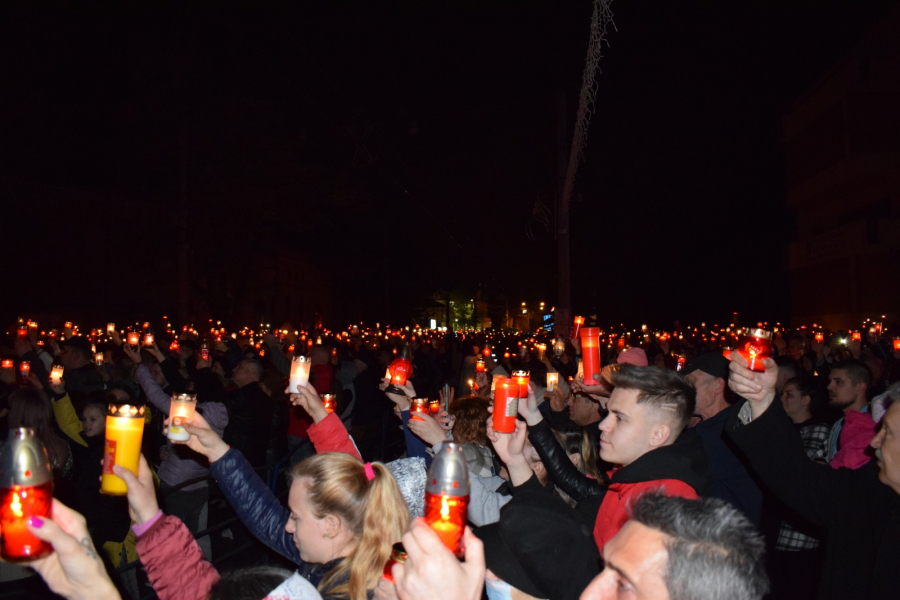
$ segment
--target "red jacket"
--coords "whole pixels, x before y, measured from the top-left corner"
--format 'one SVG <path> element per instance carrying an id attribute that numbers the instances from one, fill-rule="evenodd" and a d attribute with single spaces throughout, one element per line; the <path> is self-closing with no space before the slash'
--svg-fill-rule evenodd
<path id="1" fill-rule="evenodd" d="M 160 515 L 150 522 L 149 527 L 135 526 L 137 537 L 136 549 L 150 581 L 160 600 L 204 600 L 212 587 L 220 578 L 215 568 L 204 559 L 202 552 L 188 529 L 181 520 L 173 516 Z"/>
<path id="2" fill-rule="evenodd" d="M 653 480 L 631 483 L 625 483 L 611 482 L 605 494 L 596 518 L 594 529 L 594 538 L 601 552 L 606 543 L 617 533 L 629 518 L 628 511 L 629 506 L 642 494 L 649 491 L 660 490 L 667 496 L 694 499 L 700 498 L 693 487 L 678 479 L 657 479 Z M 615 471 L 611 471 L 608 474 L 611 478 Z"/>
<path id="3" fill-rule="evenodd" d="M 317 424 L 311 425 L 308 430 L 309 439 L 313 444 L 318 454 L 332 452 L 344 452 L 361 460 L 361 456 L 340 419 L 335 413 L 329 413 L 324 419 Z"/>
<path id="4" fill-rule="evenodd" d="M 289 415 L 288 434 L 297 437 L 304 438 L 309 437 L 308 429 L 312 424 L 312 420 L 306 411 L 301 406 L 292 406 L 289 410 Z M 333 371 L 331 366 L 327 364 L 325 365 L 312 365 L 311 370 L 314 375 L 314 387 L 319 394 L 324 394 L 329 392 L 333 378 Z"/>

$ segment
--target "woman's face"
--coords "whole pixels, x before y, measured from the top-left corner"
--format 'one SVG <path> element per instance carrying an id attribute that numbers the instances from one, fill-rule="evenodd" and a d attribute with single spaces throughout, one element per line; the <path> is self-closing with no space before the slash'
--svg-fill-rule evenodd
<path id="1" fill-rule="evenodd" d="M 291 535 L 303 561 L 311 563 L 323 564 L 336 557 L 335 538 L 329 533 L 326 522 L 327 516 L 319 518 L 310 510 L 308 500 L 310 480 L 306 478 L 295 479 L 289 491 L 288 506 L 291 511 L 284 530 Z"/>
<path id="2" fill-rule="evenodd" d="M 781 396 L 781 400 L 784 406 L 785 411 L 794 422 L 802 421 L 808 410 L 810 400 L 809 396 L 802 396 L 795 384 L 791 383 L 785 385 Z"/>
<path id="3" fill-rule="evenodd" d="M 83 409 L 82 422 L 85 437 L 95 437 L 103 434 L 105 429 L 105 418 L 100 409 L 94 406 L 88 406 Z"/>

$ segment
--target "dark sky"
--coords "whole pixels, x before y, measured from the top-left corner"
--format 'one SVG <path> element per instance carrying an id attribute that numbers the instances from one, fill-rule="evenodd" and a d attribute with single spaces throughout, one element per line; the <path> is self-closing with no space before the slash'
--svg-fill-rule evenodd
<path id="1" fill-rule="evenodd" d="M 391 286 L 392 300 L 401 308 L 438 286 L 508 296 L 511 301 L 556 301 L 555 241 L 532 221 L 533 242 L 526 234 L 536 199 L 543 198 L 552 211 L 557 181 L 556 96 L 565 92 L 571 133 L 588 36 L 591 2 L 550 0 L 543 2 L 433 2 L 149 3 L 18 5 L 5 3 L 0 16 L 4 62 L 0 69 L 0 182 L 26 182 L 149 202 L 163 214 L 175 212 L 182 174 L 195 207 L 196 223 L 213 223 L 217 239 L 281 237 L 314 256 L 338 279 L 340 294 L 365 296 L 376 273 L 406 269 L 406 276 Z M 789 107 L 896 2 L 837 0 L 798 2 L 615 1 L 615 24 L 601 66 L 598 99 L 572 207 L 573 307 L 577 313 L 598 310 L 601 323 L 624 320 L 662 325 L 674 319 L 719 321 L 735 309 L 752 319 L 789 317 L 781 258 L 793 226 L 784 205 L 783 162 L 779 145 L 780 120 Z M 120 231 L 141 231 L 141 224 L 105 216 L 112 229 L 105 235 L 9 231 L 30 214 L 9 196 L 5 200 L 7 242 L 19 247 L 22 270 L 40 275 L 53 260 L 95 262 L 98 243 L 112 253 Z M 70 280 L 74 296 L 122 288 L 125 274 L 117 271 Z M 32 275 L 6 304 L 20 311 L 47 295 L 43 276 Z M 92 207 L 60 201 L 60 215 L 91 215 Z M 235 234 L 235 223 L 252 223 L 255 234 Z"/>

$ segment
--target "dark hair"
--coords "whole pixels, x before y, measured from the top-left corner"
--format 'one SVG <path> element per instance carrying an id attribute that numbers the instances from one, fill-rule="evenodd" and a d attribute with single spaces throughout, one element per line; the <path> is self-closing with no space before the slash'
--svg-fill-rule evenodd
<path id="1" fill-rule="evenodd" d="M 793 374 L 791 378 L 797 377 L 803 374 L 804 372 L 798 361 L 791 356 L 781 355 L 774 359 L 780 370 L 786 369 L 791 371 Z"/>
<path id="2" fill-rule="evenodd" d="M 8 400 L 9 408 L 8 423 L 10 428 L 26 427 L 33 428 L 37 437 L 45 447 L 54 470 L 60 470 L 64 469 L 68 460 L 70 451 L 67 442 L 56 433 L 53 427 L 55 420 L 52 407 L 50 401 L 44 393 L 32 387 L 22 387 L 11 393 Z"/>
<path id="3" fill-rule="evenodd" d="M 861 383 L 866 384 L 866 395 L 868 395 L 873 386 L 872 375 L 868 366 L 861 360 L 851 358 L 840 361 L 832 365 L 831 372 L 838 370 L 842 370 L 846 372 L 848 377 L 854 385 Z"/>
<path id="4" fill-rule="evenodd" d="M 457 418 L 453 429 L 454 439 L 460 443 L 473 442 L 484 445 L 488 444 L 486 433 L 486 422 L 490 415 L 488 411 L 488 402 L 483 398 L 476 396 L 468 396 L 454 400 L 449 412 Z"/>
<path id="5" fill-rule="evenodd" d="M 288 578 L 292 576 L 292 572 L 279 567 L 269 566 L 257 566 L 220 574 L 221 578 L 213 585 L 209 592 L 208 600 L 258 600 L 266 596 Z"/>
<path id="6" fill-rule="evenodd" d="M 652 366 L 641 367 L 626 363 L 622 363 L 610 375 L 611 383 L 618 388 L 636 390 L 640 391 L 636 402 L 648 404 L 655 409 L 674 413 L 675 421 L 673 440 L 689 424 L 696 406 L 696 392 L 694 386 L 677 372 Z"/>
<path id="7" fill-rule="evenodd" d="M 562 424 L 564 425 L 551 427 L 552 433 L 567 454 L 579 454 L 581 458 L 579 469 L 582 473 L 590 475 L 597 481 L 602 481 L 597 467 L 598 455 L 597 449 L 586 429 L 573 424 Z"/>
<path id="8" fill-rule="evenodd" d="M 786 381 L 784 385 L 792 384 L 796 387 L 801 396 L 809 396 L 811 400 L 810 405 L 811 408 L 817 402 L 819 395 L 819 385 L 814 377 L 807 375 L 792 377 Z"/>
<path id="9" fill-rule="evenodd" d="M 742 513 L 723 500 L 712 498 L 694 500 L 678 497 L 667 497 L 660 493 L 645 493 L 631 507 L 631 518 L 641 524 L 659 531 L 670 538 L 665 542 L 668 554 L 665 582 L 671 600 L 759 600 L 770 590 L 764 563 L 765 546 L 762 536 Z"/>

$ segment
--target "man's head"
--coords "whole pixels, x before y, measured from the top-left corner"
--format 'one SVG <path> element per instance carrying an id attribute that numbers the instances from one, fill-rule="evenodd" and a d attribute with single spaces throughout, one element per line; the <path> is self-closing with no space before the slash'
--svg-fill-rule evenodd
<path id="1" fill-rule="evenodd" d="M 712 498 L 693 500 L 650 492 L 640 497 L 632 508 L 632 517 L 603 549 L 604 569 L 583 592 L 581 600 L 617 600 L 625 598 L 639 600 L 760 600 L 768 591 L 768 581 L 764 566 L 764 541 L 744 515 L 724 501 Z"/>
<path id="2" fill-rule="evenodd" d="M 726 395 L 729 372 L 729 361 L 719 352 L 700 354 L 688 362 L 682 372 L 683 376 L 692 383 L 696 391 L 696 413 L 706 419 L 711 418 L 729 406 Z"/>
<path id="3" fill-rule="evenodd" d="M 656 367 L 638 367 L 628 364 L 623 364 L 610 375 L 614 389 L 607 404 L 609 414 L 600 424 L 601 437 L 600 456 L 604 461 L 626 466 L 650 450 L 672 444 L 681 432 L 689 423 L 695 408 L 695 392 L 690 383 L 674 372 Z"/>
<path id="4" fill-rule="evenodd" d="M 328 364 L 330 360 L 330 352 L 324 345 L 316 345 L 311 348 L 310 357 L 311 366 Z"/>
<path id="5" fill-rule="evenodd" d="M 570 419 L 579 426 L 585 426 L 600 421 L 600 417 L 599 402 L 594 400 L 586 394 L 576 394 L 568 398 L 567 405 Z"/>
<path id="6" fill-rule="evenodd" d="M 61 365 L 67 369 L 74 369 L 82 367 L 92 362 L 91 342 L 83 336 L 75 336 L 59 344 L 62 347 L 59 356 Z"/>
<path id="7" fill-rule="evenodd" d="M 789 380 L 799 376 L 802 374 L 798 361 L 791 356 L 779 356 L 774 359 L 779 368 L 776 383 L 776 396 L 782 393 L 785 383 Z"/>
<path id="8" fill-rule="evenodd" d="M 239 388 L 244 386 L 254 381 L 258 382 L 262 376 L 263 370 L 261 365 L 258 361 L 251 359 L 245 359 L 238 364 L 232 372 L 232 382 Z"/>
<path id="9" fill-rule="evenodd" d="M 872 377 L 868 367 L 861 361 L 853 359 L 848 359 L 834 364 L 829 374 L 829 383 L 827 387 L 830 406 L 844 410 L 860 410 L 865 404 L 867 400 L 867 393 L 872 385 Z"/>
<path id="10" fill-rule="evenodd" d="M 900 494 L 900 389 L 895 388 L 892 393 L 884 399 L 887 409 L 878 432 L 870 444 L 874 449 L 879 469 L 879 480 L 893 489 L 896 493 Z"/>

